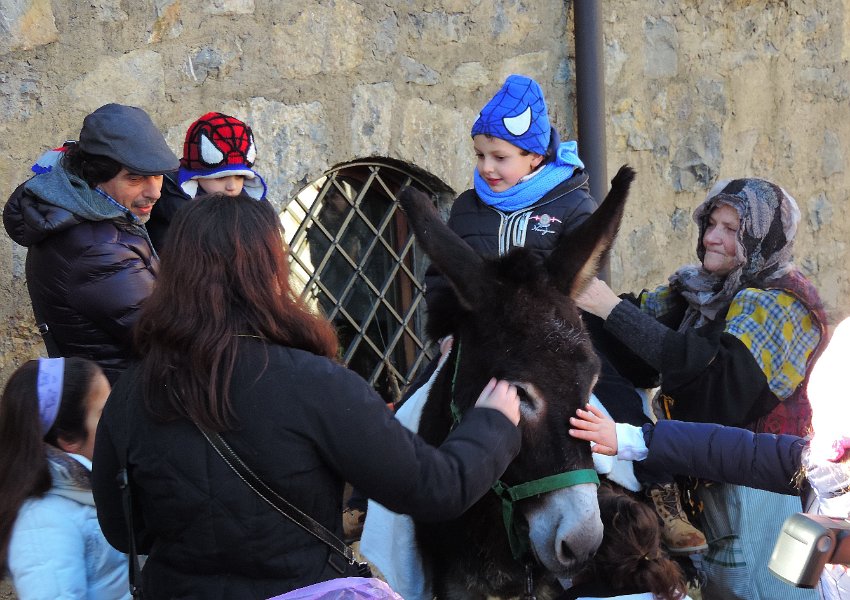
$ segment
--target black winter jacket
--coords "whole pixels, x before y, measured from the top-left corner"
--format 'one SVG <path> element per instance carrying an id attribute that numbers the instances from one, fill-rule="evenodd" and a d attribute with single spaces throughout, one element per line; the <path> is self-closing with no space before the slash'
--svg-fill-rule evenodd
<path id="1" fill-rule="evenodd" d="M 5 229 L 13 241 L 28 248 L 26 263 L 26 279 L 36 323 L 46 323 L 60 356 L 78 356 L 93 360 L 101 366 L 111 382 L 115 381 L 132 356 L 130 332 L 142 303 L 151 293 L 158 270 L 158 262 L 143 226 L 122 216 L 103 220 L 86 220 L 70 210 L 25 190 L 26 182 L 13 192 L 4 209 L 3 216 Z"/>
<path id="2" fill-rule="evenodd" d="M 157 252 L 161 255 L 170 224 L 179 209 L 192 200 L 178 185 L 171 174 L 164 174 L 163 183 L 160 197 L 152 209 L 149 221 L 145 225 L 153 245 Z"/>
<path id="3" fill-rule="evenodd" d="M 498 410 L 472 409 L 438 449 L 427 444 L 396 421 L 372 388 L 358 375 L 329 360 L 306 352 L 245 338 L 231 384 L 231 399 L 240 427 L 222 434 L 230 445 L 268 485 L 341 538 L 343 485 L 346 480 L 393 511 L 408 513 L 423 521 L 455 518 L 478 499 L 501 474 L 519 450 L 520 432 Z M 140 551 L 150 553 L 143 571 L 146 598 L 263 599 L 324 580 L 356 574 L 349 569 L 341 574 L 329 564 L 330 549 L 270 508 L 235 475 L 188 420 L 157 423 L 144 408 L 138 367 L 128 369 L 111 394 L 98 428 L 92 483 L 100 523 L 107 540 L 120 550 L 129 548 L 120 491 L 116 482 L 122 438 L 129 444 L 129 468 L 144 524 L 139 528 L 146 540 Z"/>
<path id="4" fill-rule="evenodd" d="M 542 258 L 551 253 L 560 237 L 570 232 L 587 218 L 596 209 L 596 203 L 589 193 L 588 175 L 580 170 L 574 176 L 558 185 L 531 206 L 511 213 L 502 212 L 483 203 L 473 188 L 463 192 L 453 203 L 447 225 L 464 240 L 480 255 L 486 257 L 498 257 L 506 254 L 514 247 L 527 247 Z M 426 287 L 426 300 L 429 306 L 435 291 L 443 288 L 448 284 L 434 267 L 429 267 L 425 277 Z"/>

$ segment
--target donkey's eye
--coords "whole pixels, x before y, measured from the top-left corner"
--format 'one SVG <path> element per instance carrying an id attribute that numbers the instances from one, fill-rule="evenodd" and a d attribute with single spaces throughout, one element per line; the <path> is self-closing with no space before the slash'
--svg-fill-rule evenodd
<path id="1" fill-rule="evenodd" d="M 512 382 L 516 387 L 520 403 L 520 407 L 523 414 L 526 418 L 538 418 L 540 411 L 543 407 L 543 403 L 538 390 L 531 383 L 514 381 Z"/>

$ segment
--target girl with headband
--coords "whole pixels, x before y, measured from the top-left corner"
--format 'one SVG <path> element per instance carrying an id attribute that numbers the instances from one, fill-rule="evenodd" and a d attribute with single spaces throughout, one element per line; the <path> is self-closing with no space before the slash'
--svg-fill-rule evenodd
<path id="1" fill-rule="evenodd" d="M 109 546 L 99 526 L 91 490 L 91 467 L 96 427 L 110 390 L 109 384 L 101 369 L 93 362 L 79 357 L 29 360 L 11 375 L 0 399 L 0 554 L 0 565 L 7 566 L 19 600 L 66 598 L 130 598 L 126 556 Z"/>

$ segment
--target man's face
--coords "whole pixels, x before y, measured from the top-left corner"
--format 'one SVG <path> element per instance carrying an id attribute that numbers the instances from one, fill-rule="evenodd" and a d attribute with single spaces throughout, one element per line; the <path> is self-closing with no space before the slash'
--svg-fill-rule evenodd
<path id="1" fill-rule="evenodd" d="M 148 221 L 154 204 L 159 199 L 163 180 L 163 175 L 141 175 L 129 172 L 126 168 L 122 168 L 116 176 L 98 186 L 120 204 L 132 212 L 143 224 Z"/>

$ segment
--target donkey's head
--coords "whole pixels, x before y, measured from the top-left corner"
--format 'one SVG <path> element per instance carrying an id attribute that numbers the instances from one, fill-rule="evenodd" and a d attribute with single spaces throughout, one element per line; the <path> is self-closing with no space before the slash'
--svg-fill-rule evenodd
<path id="1" fill-rule="evenodd" d="M 432 333 L 440 329 L 438 323 L 449 323 L 455 338 L 452 355 L 440 376 L 444 386 L 435 385 L 431 393 L 449 395 L 461 412 L 470 408 L 490 377 L 513 381 L 520 390 L 522 449 L 500 480 L 508 487 L 566 472 L 593 468 L 589 445 L 568 436 L 568 418 L 587 402 L 599 371 L 599 364 L 573 299 L 595 274 L 614 241 L 634 171 L 623 166 L 612 182 L 612 189 L 599 209 L 570 235 L 562 237 L 554 251 L 545 260 L 522 248 L 500 259 L 483 259 L 441 221 L 427 196 L 409 188 L 399 198 L 421 246 L 451 285 L 452 291 L 432 300 L 428 326 Z M 585 483 L 522 500 L 517 506 L 526 519 L 531 550 L 541 564 L 554 573 L 568 575 L 597 548 L 603 536 L 594 483 Z M 448 423 L 440 423 L 443 437 L 448 431 Z M 436 437 L 422 429 L 425 439 Z M 444 418 L 451 418 L 447 405 Z"/>

